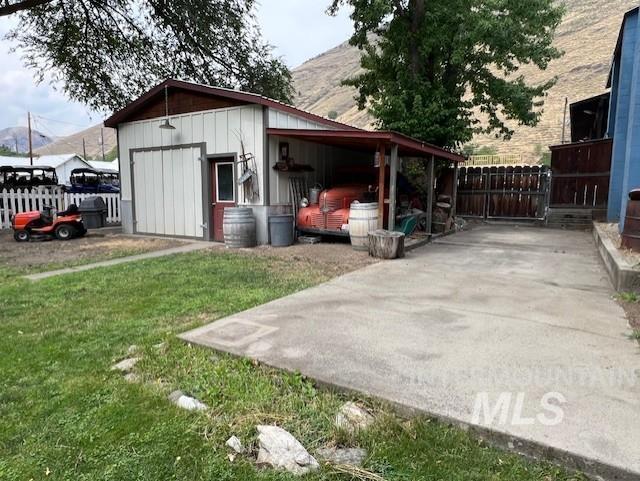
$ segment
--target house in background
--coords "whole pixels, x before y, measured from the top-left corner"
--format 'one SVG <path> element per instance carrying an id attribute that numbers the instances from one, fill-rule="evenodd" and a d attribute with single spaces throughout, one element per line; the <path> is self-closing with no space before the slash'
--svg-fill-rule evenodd
<path id="1" fill-rule="evenodd" d="M 607 86 L 611 88 L 611 95 L 607 136 L 613 137 L 613 143 L 609 199 L 607 217 L 609 221 L 619 221 L 621 231 L 623 231 L 629 190 L 640 187 L 640 69 L 639 8 L 635 8 L 625 14 L 617 44 Z"/>
<path id="2" fill-rule="evenodd" d="M 89 160 L 87 161 L 93 169 L 104 172 L 108 172 L 117 173 L 119 172 L 119 160 L 116 158 L 113 162 L 101 161 L 97 161 Z"/>
<path id="3" fill-rule="evenodd" d="M 77 154 L 63 154 L 59 155 L 44 155 L 33 158 L 33 166 L 44 166 L 53 167 L 56 171 L 59 184 L 69 184 L 72 170 L 78 168 L 91 168 L 91 166 Z M 1 156 L 0 159 L 0 165 L 5 166 L 10 166 L 20 167 L 32 165 L 28 157 Z"/>
<path id="4" fill-rule="evenodd" d="M 571 104 L 571 143 L 551 146 L 552 188 L 550 207 L 550 219 L 554 214 L 554 209 L 566 217 L 577 218 L 578 210 L 589 211 L 589 218 L 584 220 L 605 218 L 610 222 L 619 222 L 619 230 L 623 232 L 629 191 L 640 186 L 640 7 L 625 13 L 613 57 L 612 65 L 606 86 L 611 91 Z"/>

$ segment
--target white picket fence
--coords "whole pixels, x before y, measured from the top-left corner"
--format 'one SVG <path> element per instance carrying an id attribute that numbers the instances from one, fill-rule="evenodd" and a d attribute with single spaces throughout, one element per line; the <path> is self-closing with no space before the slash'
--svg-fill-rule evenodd
<path id="1" fill-rule="evenodd" d="M 107 207 L 107 223 L 118 223 L 121 221 L 120 208 L 120 194 L 77 194 L 67 193 L 58 187 L 40 187 L 29 189 L 4 189 L 0 191 L 0 229 L 7 229 L 11 227 L 10 216 L 17 213 L 30 211 L 39 210 L 44 206 L 50 206 L 59 211 L 67 209 L 71 204 L 75 204 L 79 206 L 81 201 L 88 197 L 99 196 L 103 198 Z"/>

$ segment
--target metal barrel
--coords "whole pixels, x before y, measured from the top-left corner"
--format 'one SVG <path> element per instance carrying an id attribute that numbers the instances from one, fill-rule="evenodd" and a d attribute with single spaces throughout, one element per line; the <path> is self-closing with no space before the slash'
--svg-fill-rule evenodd
<path id="1" fill-rule="evenodd" d="M 351 243 L 354 250 L 368 251 L 369 245 L 368 233 L 378 229 L 378 203 L 363 203 L 355 202 L 350 205 L 349 222 L 349 231 Z"/>
<path id="2" fill-rule="evenodd" d="M 234 208 L 224 208 L 223 230 L 225 245 L 228 248 L 248 248 L 255 247 L 257 243 L 256 238 L 256 222 L 251 208 L 238 207 Z"/>
<path id="3" fill-rule="evenodd" d="M 269 230 L 271 245 L 274 247 L 284 247 L 291 246 L 294 240 L 293 231 L 293 215 L 276 215 L 269 217 Z"/>
<path id="4" fill-rule="evenodd" d="M 628 200 L 624 230 L 622 236 L 622 246 L 634 250 L 640 251 L 640 200 Z"/>

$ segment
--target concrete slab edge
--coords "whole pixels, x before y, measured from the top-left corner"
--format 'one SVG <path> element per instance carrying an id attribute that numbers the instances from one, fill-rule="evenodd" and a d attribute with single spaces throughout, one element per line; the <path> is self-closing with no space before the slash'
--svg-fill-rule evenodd
<path id="1" fill-rule="evenodd" d="M 342 394 L 364 396 L 377 401 L 390 407 L 392 411 L 402 418 L 408 418 L 421 416 L 436 422 L 455 427 L 470 433 L 493 447 L 521 456 L 532 461 L 545 461 L 563 468 L 574 473 L 581 473 L 595 481 L 640 481 L 640 474 L 590 458 L 579 455 L 544 444 L 504 433 L 492 428 L 473 424 L 436 413 L 414 407 L 407 404 L 388 400 L 369 392 L 357 390 L 332 381 L 309 375 L 303 372 L 301 374 L 310 379 L 321 389 Z M 197 342 L 188 335 L 191 331 L 176 336 L 187 343 L 239 358 L 247 358 L 245 356 L 220 349 L 205 343 Z M 248 357 L 267 367 L 297 375 L 297 372 L 267 363 L 255 357 Z"/>
<path id="2" fill-rule="evenodd" d="M 602 261 L 609 276 L 611 282 L 615 290 L 619 292 L 636 290 L 640 288 L 640 271 L 633 268 L 621 255 L 616 247 L 611 240 L 607 237 L 599 223 L 594 222 L 593 227 L 593 233 L 594 241 Z"/>

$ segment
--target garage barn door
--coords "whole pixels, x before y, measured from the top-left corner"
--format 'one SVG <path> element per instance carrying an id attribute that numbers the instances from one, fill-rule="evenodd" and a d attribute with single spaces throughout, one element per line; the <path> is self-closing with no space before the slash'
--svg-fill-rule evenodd
<path id="1" fill-rule="evenodd" d="M 170 236 L 203 237 L 203 207 L 201 165 L 199 158 L 202 154 L 200 146 L 167 150 L 160 150 L 133 152 L 134 216 L 135 232 L 140 233 L 157 234 Z"/>

